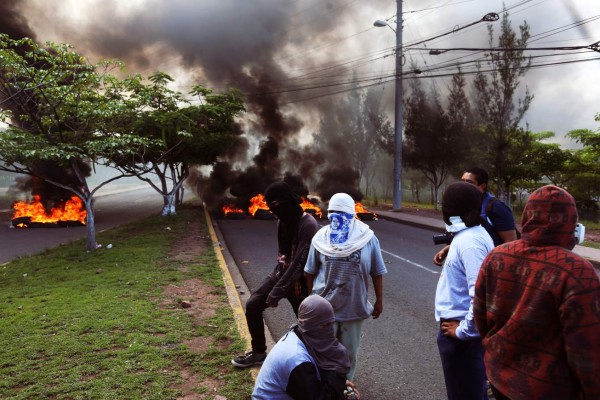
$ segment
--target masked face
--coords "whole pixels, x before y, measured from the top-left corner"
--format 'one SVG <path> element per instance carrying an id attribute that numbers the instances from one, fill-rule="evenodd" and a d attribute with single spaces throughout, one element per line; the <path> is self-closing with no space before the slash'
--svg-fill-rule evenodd
<path id="1" fill-rule="evenodd" d="M 330 227 L 330 242 L 333 244 L 340 244 L 345 243 L 348 239 L 354 215 L 337 211 L 329 211 L 328 216 L 331 222 Z"/>
<path id="2" fill-rule="evenodd" d="M 296 209 L 300 207 L 290 201 L 276 199 L 272 199 L 267 201 L 267 206 L 269 206 L 269 210 L 274 214 L 282 221 L 287 221 L 295 217 L 297 213 Z"/>

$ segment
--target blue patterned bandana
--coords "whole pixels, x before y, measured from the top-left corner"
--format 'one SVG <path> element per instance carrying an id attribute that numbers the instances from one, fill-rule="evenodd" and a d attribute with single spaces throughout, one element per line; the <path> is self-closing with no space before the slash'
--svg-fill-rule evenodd
<path id="1" fill-rule="evenodd" d="M 350 230 L 354 219 L 354 215 L 352 214 L 340 212 L 331 212 L 327 214 L 330 221 L 331 221 L 329 238 L 331 244 L 341 244 L 345 243 L 348 239 Z"/>

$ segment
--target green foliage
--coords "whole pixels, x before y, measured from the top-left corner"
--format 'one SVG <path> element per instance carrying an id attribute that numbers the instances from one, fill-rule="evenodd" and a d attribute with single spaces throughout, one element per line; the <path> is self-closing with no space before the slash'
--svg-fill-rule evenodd
<path id="1" fill-rule="evenodd" d="M 468 132 L 469 105 L 464 92 L 464 78 L 461 74 L 454 76 L 448 99 L 448 112 L 444 110 L 440 102 L 438 94 L 434 91 L 428 96 L 421 86 L 421 80 L 412 80 L 411 95 L 407 100 L 405 106 L 405 125 L 403 155 L 406 165 L 421 172 L 432 185 L 434 193 L 433 203 L 437 205 L 437 194 L 440 187 L 454 169 L 458 161 L 466 158 L 469 147 L 467 144 Z"/>
<path id="2" fill-rule="evenodd" d="M 0 392 L 3 398 L 22 399 L 56 398 L 85 399 L 172 399 L 182 396 L 177 389 L 185 367 L 195 380 L 220 382 L 219 394 L 231 399 L 247 399 L 253 384 L 249 372 L 226 368 L 232 355 L 243 350 L 244 346 L 236 330 L 230 307 L 222 293 L 223 281 L 211 246 L 183 273 L 178 260 L 169 254 L 173 244 L 188 232 L 190 220 L 202 224 L 201 213 L 197 208 L 188 208 L 167 222 L 171 230 L 165 231 L 165 220 L 150 219 L 98 235 L 102 243 L 113 243 L 112 249 L 102 248 L 94 256 L 82 252 L 80 244 L 76 242 L 36 256 L 23 258 L 0 267 L 0 279 L 3 289 L 0 293 L 0 339 L 3 345 L 0 351 Z M 200 279 L 213 287 L 217 300 L 217 316 L 206 320 L 196 320 L 177 306 L 173 298 L 165 298 L 164 288 L 170 285 L 181 285 L 186 279 Z M 192 351 L 184 342 L 202 336 L 208 347 L 201 351 Z"/>
<path id="3" fill-rule="evenodd" d="M 27 172 L 27 166 L 40 160 L 53 161 L 64 164 L 71 159 L 86 159 L 94 161 L 107 158 L 111 153 L 105 150 L 118 146 L 122 153 L 131 151 L 131 146 L 138 148 L 149 144 L 145 141 L 128 140 L 129 147 L 124 146 L 124 136 L 116 137 L 113 132 L 121 119 L 123 111 L 123 103 L 105 95 L 105 91 L 115 92 L 107 87 L 114 84 L 115 78 L 104 72 L 119 67 L 120 63 L 107 61 L 94 65 L 89 64 L 68 45 L 48 42 L 44 47 L 29 39 L 13 40 L 4 35 L 0 35 L 0 93 L 5 100 L 2 104 L 4 120 L 10 127 L 0 138 L 0 160 L 15 169 L 17 163 L 22 165 L 23 172 Z"/>
<path id="4" fill-rule="evenodd" d="M 189 94 L 198 98 L 193 101 L 180 92 L 172 90 L 167 86 L 174 80 L 165 72 L 156 72 L 148 78 L 148 84 L 141 75 L 126 78 L 122 83 L 123 91 L 128 94 L 125 101 L 127 105 L 129 118 L 122 126 L 122 131 L 161 144 L 134 155 L 135 163 L 125 162 L 117 164 L 119 169 L 126 173 L 133 174 L 152 185 L 165 199 L 165 205 L 179 189 L 187 177 L 192 166 L 210 165 L 231 146 L 241 132 L 235 124 L 235 117 L 245 110 L 239 90 L 230 89 L 226 94 L 215 94 L 209 89 L 195 84 Z M 147 170 L 153 173 L 160 179 L 161 187 L 154 185 L 151 179 L 143 175 Z"/>

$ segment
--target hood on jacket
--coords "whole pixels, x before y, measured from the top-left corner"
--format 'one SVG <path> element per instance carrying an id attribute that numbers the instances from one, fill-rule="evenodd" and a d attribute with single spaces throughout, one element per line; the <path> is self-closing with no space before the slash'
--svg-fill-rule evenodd
<path id="1" fill-rule="evenodd" d="M 523 211 L 522 218 L 522 239 L 534 245 L 548 246 L 549 245 L 557 245 L 572 250 L 575 245 L 574 231 L 578 220 L 578 214 L 574 198 L 565 190 L 553 185 L 548 185 L 536 190 L 529 198 Z"/>

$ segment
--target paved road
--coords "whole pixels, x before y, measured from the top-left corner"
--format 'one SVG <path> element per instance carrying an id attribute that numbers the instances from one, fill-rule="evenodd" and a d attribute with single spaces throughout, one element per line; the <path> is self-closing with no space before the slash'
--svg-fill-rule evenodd
<path id="1" fill-rule="evenodd" d="M 438 329 L 433 316 L 433 301 L 440 270 L 430 262 L 436 248 L 432 243 L 432 231 L 383 220 L 368 222 L 380 240 L 388 272 L 384 279 L 384 312 L 378 320 L 367 320 L 356 379 L 364 399 L 445 399 L 445 388 L 435 338 Z M 227 249 L 233 257 L 249 289 L 255 288 L 274 265 L 276 253 L 276 225 L 274 221 L 238 220 L 221 220 L 216 221 L 225 240 Z M 277 309 L 270 309 L 265 312 L 265 318 L 274 339 L 278 341 L 295 319 L 289 303 L 283 300 Z"/>
<path id="2" fill-rule="evenodd" d="M 0 212 L 0 265 L 17 257 L 35 254 L 52 247 L 77 239 L 86 237 L 86 227 L 48 228 L 16 229 L 12 227 L 11 221 L 12 212 Z M 152 214 L 160 215 L 162 207 L 162 198 L 152 188 L 144 186 L 136 189 L 128 188 L 124 191 L 107 192 L 95 198 L 95 219 L 97 232 L 122 224 L 130 222 Z"/>

